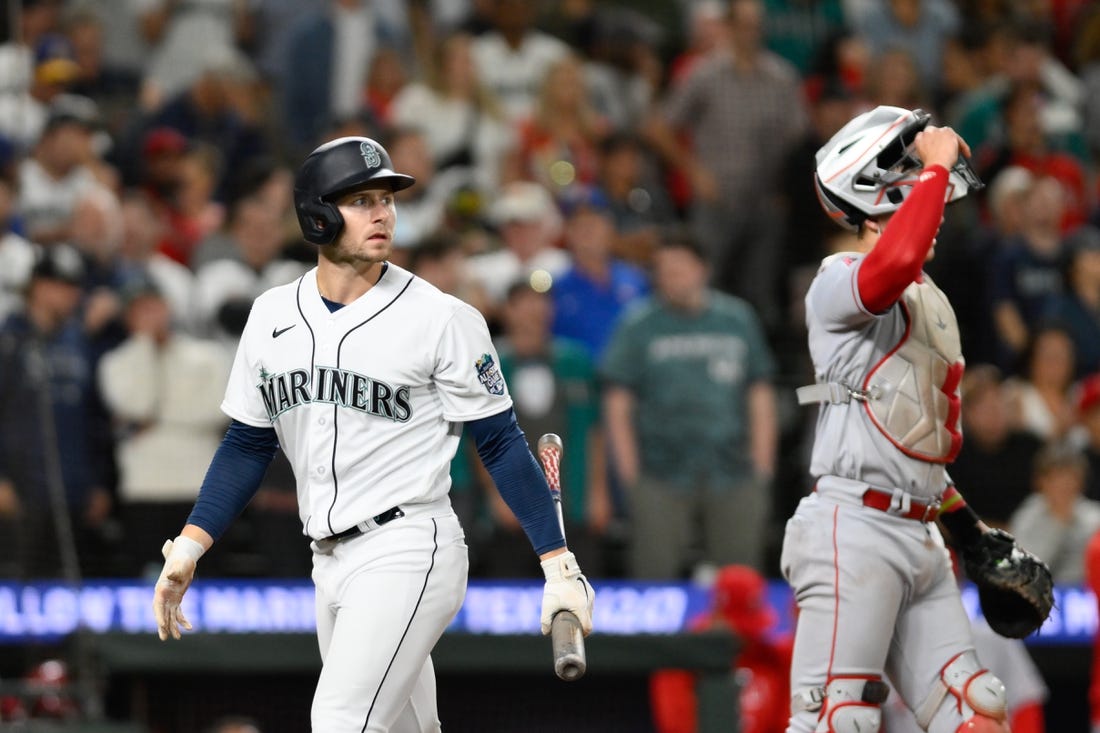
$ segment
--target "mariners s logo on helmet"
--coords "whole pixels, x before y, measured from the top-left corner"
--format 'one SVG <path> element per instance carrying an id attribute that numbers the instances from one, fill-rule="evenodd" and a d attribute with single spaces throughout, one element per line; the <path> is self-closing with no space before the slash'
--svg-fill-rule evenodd
<path id="1" fill-rule="evenodd" d="M 381 164 L 381 159 L 377 150 L 368 142 L 363 141 L 360 145 L 360 152 L 368 168 L 378 168 Z"/>

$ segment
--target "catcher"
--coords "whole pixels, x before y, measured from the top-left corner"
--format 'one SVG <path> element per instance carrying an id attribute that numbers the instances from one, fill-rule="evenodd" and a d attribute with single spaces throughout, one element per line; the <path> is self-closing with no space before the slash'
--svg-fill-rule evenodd
<path id="1" fill-rule="evenodd" d="M 1052 606 L 1051 575 L 1043 562 L 1019 548 L 1009 534 L 985 526 L 951 483 L 946 468 L 960 448 L 959 387 L 964 367 L 956 318 L 948 300 L 922 270 L 932 255 L 945 204 L 982 185 L 966 163 L 970 149 L 952 129 L 931 127 L 926 113 L 880 106 L 853 119 L 817 152 L 815 179 L 821 204 L 833 220 L 857 233 L 855 250 L 826 257 L 806 295 L 808 338 L 817 383 L 797 390 L 801 404 L 820 404 L 810 470 L 816 480 L 814 492 L 802 500 L 787 526 L 780 565 L 799 606 L 791 673 L 792 704 L 787 733 L 872 733 L 879 731 L 888 678 L 924 730 L 934 733 L 1007 733 L 1005 686 L 979 663 L 937 518 L 948 531 L 970 580 L 979 585 L 982 607 L 992 628 L 1004 636 L 1023 637 L 1039 628 Z"/>

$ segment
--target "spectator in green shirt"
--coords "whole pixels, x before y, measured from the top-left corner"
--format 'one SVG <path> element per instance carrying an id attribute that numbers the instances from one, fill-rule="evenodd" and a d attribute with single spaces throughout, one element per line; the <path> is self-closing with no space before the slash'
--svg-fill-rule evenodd
<path id="1" fill-rule="evenodd" d="M 777 440 L 777 415 L 772 379 L 774 364 L 755 311 L 744 301 L 707 288 L 708 267 L 701 247 L 685 235 L 677 234 L 664 238 L 654 257 L 655 296 L 626 314 L 612 338 L 599 371 L 605 383 L 604 411 L 613 464 L 625 491 L 630 527 L 628 561 L 630 574 L 639 578 L 679 577 L 695 563 L 744 564 L 761 569 Z"/>

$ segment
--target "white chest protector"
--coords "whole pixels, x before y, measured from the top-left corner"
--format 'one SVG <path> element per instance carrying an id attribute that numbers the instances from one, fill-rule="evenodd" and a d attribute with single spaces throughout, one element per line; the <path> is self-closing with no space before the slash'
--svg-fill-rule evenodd
<path id="1" fill-rule="evenodd" d="M 909 284 L 898 303 L 905 315 L 906 329 L 900 341 L 880 360 L 871 366 L 861 384 L 820 383 L 798 389 L 799 404 L 825 402 L 833 404 L 846 403 L 853 399 L 863 402 L 867 415 L 880 432 L 905 454 L 916 459 L 937 463 L 947 463 L 953 461 L 961 447 L 962 435 L 958 422 L 960 409 L 960 384 L 964 369 L 958 325 L 954 312 L 945 294 L 925 275 L 922 281 Z"/>

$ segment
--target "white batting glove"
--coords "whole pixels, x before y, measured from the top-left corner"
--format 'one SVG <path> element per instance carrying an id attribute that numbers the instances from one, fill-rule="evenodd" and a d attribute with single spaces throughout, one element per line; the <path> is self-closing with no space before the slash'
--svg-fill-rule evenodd
<path id="1" fill-rule="evenodd" d="M 180 534 L 175 540 L 167 540 L 162 548 L 165 564 L 155 586 L 153 608 L 156 620 L 159 638 L 163 641 L 170 635 L 177 640 L 181 638 L 181 627 L 191 631 L 192 626 L 182 613 L 181 604 L 184 595 L 193 580 L 198 560 L 205 551 L 200 543 Z"/>
<path id="2" fill-rule="evenodd" d="M 540 562 L 546 579 L 542 604 L 541 623 L 541 631 L 543 635 L 549 634 L 553 617 L 558 611 L 569 611 L 576 615 L 586 636 L 592 631 L 592 615 L 595 592 L 581 571 L 573 553 L 566 552 Z"/>

